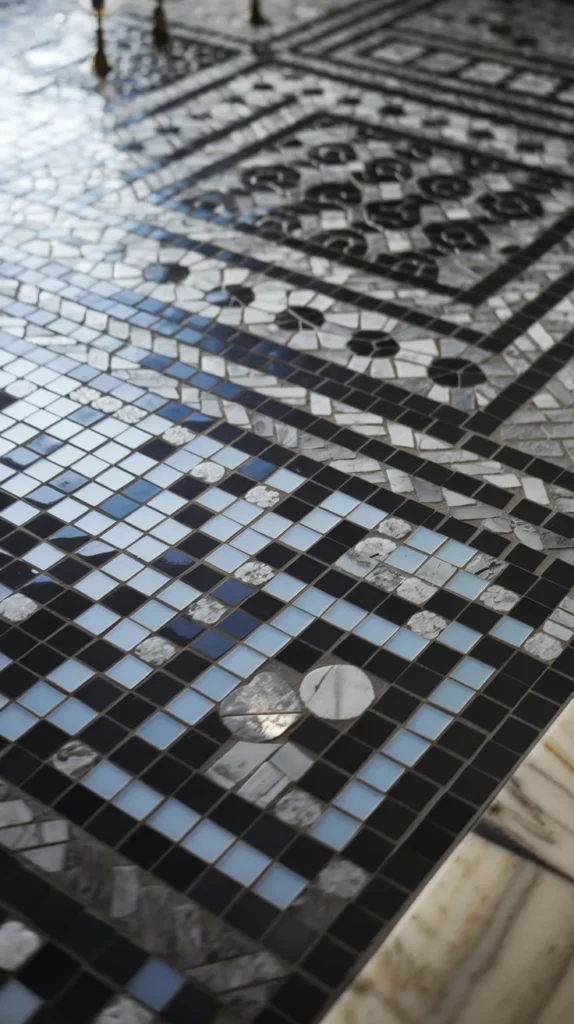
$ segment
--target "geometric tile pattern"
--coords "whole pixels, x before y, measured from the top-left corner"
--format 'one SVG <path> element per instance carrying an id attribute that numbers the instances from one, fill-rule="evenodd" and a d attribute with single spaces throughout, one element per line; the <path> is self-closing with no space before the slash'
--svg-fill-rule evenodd
<path id="1" fill-rule="evenodd" d="M 0 1018 L 16 1022 L 315 1024 L 571 696 L 574 673 L 574 555 L 571 386 L 572 197 L 571 82 L 560 45 L 567 28 L 550 17 L 537 54 L 490 0 L 468 8 L 441 0 L 422 7 L 365 1 L 352 10 L 328 0 L 288 21 L 279 9 L 256 41 L 235 8 L 172 8 L 176 26 L 168 50 L 157 53 L 139 7 L 108 18 L 107 43 L 114 68 L 101 95 L 83 68 L 94 28 L 75 7 L 42 0 L 42 17 L 27 3 L 4 5 L 0 52 L 9 107 L 0 117 L 0 664 Z"/>
<path id="2" fill-rule="evenodd" d="M 3 737 L 35 752 L 39 731 L 48 728 L 57 772 L 64 766 L 70 737 L 80 737 L 76 753 L 88 766 L 79 789 L 164 838 L 168 849 L 184 849 L 196 863 L 249 890 L 266 904 L 284 912 L 337 851 L 363 871 L 391 852 L 371 827 L 389 792 L 437 750 L 437 741 L 463 722 L 456 718 L 516 647 L 527 647 L 535 626 L 543 627 L 551 610 L 542 587 L 533 591 L 539 601 L 519 599 L 537 580 L 452 537 L 384 511 L 390 500 L 382 490 L 365 500 L 309 482 L 329 472 L 264 443 L 245 453 L 242 435 L 174 403 L 150 397 L 108 376 L 108 394 L 114 404 L 131 398 L 109 415 L 74 402 L 83 373 L 71 360 L 59 356 L 44 362 L 44 373 L 31 397 L 44 389 L 40 406 L 6 396 L 4 507 L 6 566 L 1 575 L 5 591 L 0 613 L 10 625 L 0 641 L 5 663 L 0 682 L 6 701 L 0 720 Z M 318 662 L 338 664 L 342 656 L 369 688 L 365 705 L 358 691 L 341 717 L 344 723 L 376 702 L 380 738 L 374 751 L 349 737 L 356 750 L 317 759 L 313 697 L 297 697 L 292 672 L 309 673 Z M 201 776 L 213 795 L 230 793 L 286 831 L 284 851 L 222 814 L 202 818 Z M 265 705 L 257 719 L 225 713 L 226 701 L 250 679 L 266 691 L 278 681 L 289 691 L 289 704 Z M 408 672 L 409 663 L 430 668 L 424 690 L 418 677 L 400 712 L 380 679 Z M 564 627 L 561 639 L 539 631 L 531 660 L 558 656 L 572 634 Z M 170 770 L 158 790 L 159 753 L 169 768 L 187 756 L 199 770 L 193 786 Z M 30 374 L 37 352 L 15 341 L 7 367 Z M 295 851 L 306 834 L 317 859 L 314 870 Z M 337 719 L 327 690 L 317 700 L 321 718 Z M 193 728 L 208 747 L 184 755 Z M 17 635 L 39 641 L 32 652 L 19 650 Z M 367 725 L 363 714 L 353 728 L 357 739 Z M 421 518 L 409 501 L 404 510 L 416 522 Z M 567 589 L 557 588 L 551 599 L 567 599 Z M 37 423 L 39 406 L 51 421 Z M 291 742 L 272 742 L 290 730 Z M 68 610 L 66 594 L 77 606 Z"/>
<path id="3" fill-rule="evenodd" d="M 286 244 L 322 255 L 334 251 L 346 262 L 389 276 L 417 283 L 430 289 L 463 296 L 468 284 L 478 288 L 481 275 L 490 276 L 497 265 L 496 254 L 508 244 L 508 223 L 522 236 L 525 247 L 551 222 L 548 213 L 560 214 L 568 207 L 568 192 L 560 195 L 561 178 L 548 178 L 505 161 L 428 143 L 359 121 L 322 114 L 294 124 L 289 134 L 275 133 L 272 150 L 262 149 L 245 161 L 238 153 L 237 168 L 219 176 L 217 193 L 210 188 L 209 178 L 201 185 L 206 191 L 198 195 L 196 186 L 177 194 L 178 208 L 205 219 L 215 215 L 223 226 L 229 223 L 256 235 L 286 237 Z M 170 198 L 176 189 L 165 189 Z M 486 248 L 488 256 L 476 256 Z"/>
<path id="4" fill-rule="evenodd" d="M 15 863 L 2 854 L 4 878 L 3 897 L 8 909 L 0 925 L 0 952 L 2 975 L 0 987 L 0 1006 L 4 1019 L 20 1024 L 45 1018 L 44 1009 L 50 1005 L 59 1020 L 72 1013 L 76 1019 L 104 1022 L 127 1020 L 142 1024 L 158 1021 L 180 1021 L 191 1011 L 198 1014 L 198 1020 L 208 1021 L 213 1008 L 209 1000 L 176 971 L 158 958 L 149 957 L 125 940 L 119 940 L 112 929 L 67 896 L 55 892 L 28 869 Z"/>

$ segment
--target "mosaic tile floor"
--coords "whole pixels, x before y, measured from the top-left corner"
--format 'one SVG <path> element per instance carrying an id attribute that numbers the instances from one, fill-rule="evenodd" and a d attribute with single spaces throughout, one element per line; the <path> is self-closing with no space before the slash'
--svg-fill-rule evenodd
<path id="1" fill-rule="evenodd" d="M 152 11 L 127 3 L 105 21 L 111 75 L 99 90 L 88 72 L 95 25 L 78 3 L 5 0 L 1 10 L 0 313 L 0 1018 L 4 1024 L 316 1024 L 567 702 L 574 686 L 574 272 L 572 6 L 479 0 L 365 0 L 352 8 L 335 0 L 292 5 L 266 0 L 269 23 L 254 31 L 231 0 L 192 5 L 166 0 L 171 42 L 158 53 L 150 38 Z"/>

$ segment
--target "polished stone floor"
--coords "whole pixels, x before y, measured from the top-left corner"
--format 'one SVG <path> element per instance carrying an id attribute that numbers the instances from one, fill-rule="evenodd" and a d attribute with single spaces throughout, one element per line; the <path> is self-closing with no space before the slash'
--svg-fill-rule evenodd
<path id="1" fill-rule="evenodd" d="M 170 38 L 159 50 L 153 42 L 153 4 L 125 3 L 102 21 L 110 74 L 100 87 L 89 72 L 96 22 L 73 0 L 5 0 L 0 11 L 0 966 L 1 1024 L 317 1024 L 567 702 L 574 684 L 574 159 L 574 6 L 549 0 L 395 0 L 263 2 L 267 22 L 255 29 L 236 0 L 164 0 Z"/>

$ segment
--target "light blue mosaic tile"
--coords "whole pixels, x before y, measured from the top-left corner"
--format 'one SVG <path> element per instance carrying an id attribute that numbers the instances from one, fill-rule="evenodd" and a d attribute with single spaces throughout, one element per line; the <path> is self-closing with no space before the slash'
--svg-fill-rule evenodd
<path id="1" fill-rule="evenodd" d="M 202 526 L 202 532 L 215 539 L 224 541 L 229 539 L 240 530 L 240 525 L 227 517 L 221 515 L 213 518 Z"/>
<path id="2" fill-rule="evenodd" d="M 315 508 L 300 521 L 302 526 L 306 527 L 324 535 L 327 533 L 341 522 L 341 518 L 326 510 L 319 508 Z"/>
<path id="3" fill-rule="evenodd" d="M 269 539 L 256 531 L 248 528 L 233 538 L 233 546 L 243 552 L 250 555 L 256 555 L 269 543 Z"/>
<path id="4" fill-rule="evenodd" d="M 73 698 L 68 699 L 49 715 L 49 720 L 61 729 L 71 735 L 75 735 L 77 733 L 96 717 L 96 712 L 81 702 Z"/>
<path id="5" fill-rule="evenodd" d="M 129 556 L 122 554 L 113 559 L 106 564 L 106 570 L 109 575 L 118 580 L 125 581 L 134 576 L 138 570 L 142 568 L 141 564 L 135 559 Z"/>
<path id="6" fill-rule="evenodd" d="M 468 657 L 463 659 L 455 668 L 450 671 L 450 675 L 455 679 L 475 689 L 484 684 L 494 671 L 492 667 L 473 657 Z"/>
<path id="7" fill-rule="evenodd" d="M 423 706 L 417 710 L 407 723 L 408 728 L 431 740 L 436 739 L 452 721 L 452 717 L 434 708 L 427 706 Z"/>
<path id="8" fill-rule="evenodd" d="M 138 820 L 142 820 L 154 810 L 164 797 L 140 781 L 137 780 L 130 783 L 120 794 L 113 798 L 113 803 L 119 808 Z"/>
<path id="9" fill-rule="evenodd" d="M 305 588 L 305 584 L 286 573 L 279 573 L 275 578 L 271 580 L 263 587 L 263 591 L 272 595 L 286 602 L 290 601 Z"/>
<path id="10" fill-rule="evenodd" d="M 240 682 L 239 678 L 215 665 L 213 665 L 204 672 L 201 676 L 197 678 L 193 684 L 194 689 L 199 691 L 207 697 L 214 701 L 220 701 L 237 686 Z M 289 640 L 286 636 L 285 640 Z"/>
<path id="11" fill-rule="evenodd" d="M 145 532 L 151 530 L 161 522 L 164 517 L 158 512 L 146 507 L 141 507 L 129 515 L 126 520 L 127 523 L 137 529 Z M 145 537 L 140 540 L 129 549 L 136 554 L 141 550 L 143 559 L 146 560 L 145 553 L 150 549 L 145 546 Z"/>
<path id="12" fill-rule="evenodd" d="M 451 539 L 440 549 L 440 558 L 449 563 L 461 567 L 465 566 L 476 552 L 476 549 L 471 548 L 455 540 Z"/>
<path id="13" fill-rule="evenodd" d="M 314 617 L 298 608 L 293 606 L 284 608 L 273 621 L 273 626 L 291 636 L 295 636 L 302 632 L 305 628 L 314 621 Z"/>
<path id="14" fill-rule="evenodd" d="M 76 589 L 90 598 L 97 601 L 106 595 L 117 586 L 117 581 L 99 571 L 94 571 L 84 578 L 75 584 Z"/>
<path id="15" fill-rule="evenodd" d="M 149 563 L 163 554 L 167 549 L 167 545 L 152 537 L 147 536 L 140 539 L 129 548 L 130 552 L 144 563 Z"/>
<path id="16" fill-rule="evenodd" d="M 386 559 L 384 563 L 408 573 L 414 573 L 423 563 L 426 559 L 427 555 L 405 546 L 396 548 Z"/>
<path id="17" fill-rule="evenodd" d="M 466 652 L 470 650 L 482 636 L 478 632 L 457 622 L 453 622 L 441 633 L 439 638 L 441 643 L 461 652 Z"/>
<path id="18" fill-rule="evenodd" d="M 260 653 L 265 654 L 270 657 L 277 653 L 280 650 L 290 641 L 290 636 L 283 632 L 269 625 L 263 625 L 256 630 L 249 638 L 249 646 L 253 648 Z"/>
<path id="19" fill-rule="evenodd" d="M 133 996 L 152 1009 L 161 1010 L 170 1002 L 183 986 L 184 978 L 170 967 L 158 959 L 149 958 L 127 984 L 126 988 Z"/>
<path id="20" fill-rule="evenodd" d="M 309 613 L 314 616 L 319 616 L 329 607 L 334 603 L 335 598 L 314 587 L 311 587 L 295 599 L 293 603 L 297 607 Z"/>
<path id="21" fill-rule="evenodd" d="M 196 498 L 196 502 L 215 512 L 219 512 L 224 510 L 235 501 L 234 497 L 219 488 L 211 488 Z"/>
<path id="22" fill-rule="evenodd" d="M 30 505 L 23 501 L 16 501 L 1 512 L 1 518 L 5 519 L 17 526 L 23 525 L 36 515 L 38 514 L 38 509 Z"/>
<path id="23" fill-rule="evenodd" d="M 167 837 L 175 841 L 181 840 L 199 820 L 199 815 L 175 799 L 168 799 L 149 819 L 148 824 Z"/>
<path id="24" fill-rule="evenodd" d="M 285 517 L 272 512 L 263 515 L 258 521 L 255 529 L 268 538 L 277 538 L 292 526 L 292 522 Z"/>
<path id="25" fill-rule="evenodd" d="M 147 665 L 132 655 L 127 655 L 118 662 L 112 667 L 107 670 L 107 675 L 123 686 L 127 689 L 132 689 L 148 675 L 151 671 L 151 667 Z"/>
<path id="26" fill-rule="evenodd" d="M 208 863 L 214 863 L 232 845 L 236 837 L 231 833 L 205 817 L 193 830 L 183 843 L 184 848 Z"/>
<path id="27" fill-rule="evenodd" d="M 182 539 L 190 534 L 190 528 L 179 523 L 171 517 L 167 517 L 150 531 L 155 538 L 171 546 L 179 544 Z"/>
<path id="28" fill-rule="evenodd" d="M 162 712 L 158 712 L 137 728 L 137 733 L 148 742 L 160 749 L 165 749 L 181 735 L 185 730 L 183 725 Z"/>
<path id="29" fill-rule="evenodd" d="M 169 578 L 168 576 L 148 567 L 131 580 L 130 585 L 141 593 L 150 596 L 158 591 L 164 585 L 168 582 Z"/>
<path id="30" fill-rule="evenodd" d="M 3 1024 L 26 1024 L 42 1004 L 42 1000 L 34 993 L 15 979 L 10 979 L 0 989 L 0 1019 Z"/>
<path id="31" fill-rule="evenodd" d="M 490 631 L 491 635 L 514 646 L 521 646 L 522 644 L 532 632 L 533 628 L 509 616 L 505 616 L 498 621 Z"/>
<path id="32" fill-rule="evenodd" d="M 488 582 L 463 570 L 461 570 L 454 575 L 446 584 L 446 589 L 466 598 L 471 599 L 478 597 L 487 586 Z"/>
<path id="33" fill-rule="evenodd" d="M 75 619 L 76 624 L 85 629 L 94 635 L 99 635 L 118 621 L 120 617 L 102 605 L 96 603 L 90 608 Z"/>
<path id="34" fill-rule="evenodd" d="M 417 657 L 428 644 L 429 641 L 403 626 L 385 643 L 385 649 L 407 660 L 412 660 Z"/>
<path id="35" fill-rule="evenodd" d="M 382 512 L 374 507 L 367 504 L 361 504 L 350 512 L 346 517 L 349 521 L 366 529 L 374 529 L 382 521 L 386 518 L 387 513 Z"/>
<path id="36" fill-rule="evenodd" d="M 375 754 L 366 762 L 358 773 L 358 777 L 364 781 L 382 792 L 386 792 L 397 780 L 403 773 L 404 769 L 398 764 L 379 754 Z"/>
<path id="37" fill-rule="evenodd" d="M 222 667 L 234 673 L 242 678 L 246 678 L 254 672 L 265 663 L 266 658 L 260 655 L 246 647 L 240 645 L 221 659 L 220 664 Z"/>
<path id="38" fill-rule="evenodd" d="M 473 696 L 473 690 L 451 679 L 447 678 L 432 692 L 428 699 L 449 711 L 458 712 L 464 707 Z"/>
<path id="39" fill-rule="evenodd" d="M 228 506 L 225 511 L 226 516 L 234 521 L 239 523 L 245 526 L 248 525 L 261 515 L 261 510 L 255 505 L 242 499 L 234 500 L 234 503 Z"/>
<path id="40" fill-rule="evenodd" d="M 299 551 L 306 551 L 314 545 L 320 539 L 321 535 L 314 531 L 300 525 L 293 526 L 282 535 L 282 542 Z"/>
<path id="41" fill-rule="evenodd" d="M 339 851 L 349 842 L 360 826 L 360 822 L 332 806 L 309 828 L 309 834 L 331 848 Z"/>
<path id="42" fill-rule="evenodd" d="M 288 868 L 276 862 L 264 872 L 253 888 L 254 892 L 261 897 L 280 909 L 286 909 L 304 889 L 307 883 L 305 879 Z"/>
<path id="43" fill-rule="evenodd" d="M 362 819 L 366 819 L 380 803 L 383 798 L 380 792 L 373 789 L 356 780 L 349 783 L 343 788 L 334 801 L 335 805 L 357 818 Z"/>
<path id="44" fill-rule="evenodd" d="M 33 548 L 23 556 L 24 560 L 28 562 L 39 569 L 46 569 L 62 559 L 63 553 L 58 549 L 47 543 L 42 543 Z"/>
<path id="45" fill-rule="evenodd" d="M 223 545 L 213 550 L 206 558 L 207 562 L 215 567 L 227 573 L 232 573 L 247 560 L 247 556 L 242 552 L 227 545 Z"/>
<path id="46" fill-rule="evenodd" d="M 37 718 L 17 705 L 13 705 L 0 711 L 0 735 L 9 740 L 16 740 L 30 729 L 38 720 Z"/>
<path id="47" fill-rule="evenodd" d="M 324 620 L 344 630 L 353 630 L 361 620 L 365 618 L 367 613 L 363 610 L 349 602 L 341 599 L 336 601 L 322 616 Z"/>
<path id="48" fill-rule="evenodd" d="M 76 526 L 79 522 L 79 517 L 86 518 L 83 514 L 86 510 L 84 505 L 77 501 L 71 498 L 66 498 L 51 507 L 50 512 L 65 523 L 70 523 L 77 521 Z M 88 530 L 88 534 L 94 531 Z"/>
<path id="49" fill-rule="evenodd" d="M 255 880 L 270 863 L 269 858 L 239 839 L 223 856 L 217 863 L 218 869 L 244 885 L 251 885 Z"/>
<path id="50" fill-rule="evenodd" d="M 149 631 L 141 626 L 127 619 L 119 623 L 110 630 L 106 635 L 106 640 L 113 644 L 120 649 L 126 651 L 131 650 L 149 636 Z"/>
<path id="51" fill-rule="evenodd" d="M 126 785 L 131 781 L 131 776 L 120 768 L 106 761 L 102 761 L 88 772 L 82 781 L 84 786 L 90 789 L 106 800 L 110 799 L 114 796 Z"/>
<path id="52" fill-rule="evenodd" d="M 335 514 L 341 517 L 345 517 L 351 512 L 360 504 L 357 500 L 339 491 L 330 495 L 320 503 L 319 507 Z"/>
<path id="53" fill-rule="evenodd" d="M 305 482 L 306 478 L 298 475 L 289 470 L 279 469 L 266 480 L 266 485 L 272 488 L 277 488 L 282 491 L 290 493 L 300 486 Z"/>
<path id="54" fill-rule="evenodd" d="M 420 527 L 410 535 L 406 541 L 408 545 L 426 553 L 431 554 L 435 552 L 446 539 L 443 535 L 437 533 L 424 527 Z"/>
<path id="55" fill-rule="evenodd" d="M 129 484 L 134 479 L 131 475 L 114 467 L 109 469 L 98 478 L 98 483 L 107 487 L 114 492 L 120 490 Z"/>
<path id="56" fill-rule="evenodd" d="M 190 725 L 195 723 L 205 716 L 213 707 L 212 702 L 208 700 L 200 694 L 192 690 L 188 690 L 181 693 L 166 705 L 166 710 L 178 718 Z"/>
<path id="57" fill-rule="evenodd" d="M 215 453 L 211 456 L 211 461 L 215 462 L 227 468 L 232 469 L 240 465 L 248 458 L 248 455 L 230 447 L 227 447 Z"/>
<path id="58" fill-rule="evenodd" d="M 105 534 L 103 535 L 103 539 L 107 542 L 113 545 L 119 549 L 125 549 L 134 544 L 139 539 L 141 535 L 139 531 L 125 524 L 122 523 L 115 526 Z"/>
<path id="59" fill-rule="evenodd" d="M 145 479 L 160 487 L 169 487 L 174 481 L 178 479 L 179 473 L 168 466 L 164 464 L 165 465 L 158 465 L 145 474 Z"/>
<path id="60" fill-rule="evenodd" d="M 18 699 L 20 704 L 37 715 L 42 716 L 48 713 L 59 703 L 64 699 L 64 695 L 46 683 L 41 681 L 32 686 L 29 690 Z"/>
<path id="61" fill-rule="evenodd" d="M 400 729 L 390 740 L 386 742 L 383 748 L 384 754 L 394 758 L 397 762 L 411 767 L 428 748 L 429 744 L 419 737 L 405 729 Z"/>
<path id="62" fill-rule="evenodd" d="M 183 473 L 189 473 L 195 466 L 199 465 L 202 460 L 198 455 L 195 455 L 187 451 L 181 450 L 173 455 L 167 460 L 167 464 Z"/>
<path id="63" fill-rule="evenodd" d="M 76 526 L 91 535 L 97 536 L 107 529 L 114 525 L 114 520 L 98 512 L 92 511 L 81 517 L 81 519 L 77 519 L 75 514 L 69 521 L 76 519 Z M 79 589 L 87 580 L 83 580 L 75 586 Z M 92 573 L 92 579 L 100 576 L 103 574 L 97 573 Z M 70 501 L 67 501 L 67 507 L 70 508 Z M 85 508 L 80 506 L 80 510 L 84 512 Z"/>
<path id="64" fill-rule="evenodd" d="M 151 507 L 166 515 L 173 515 L 186 504 L 186 500 L 168 491 L 163 491 L 147 502 Z"/>
<path id="65" fill-rule="evenodd" d="M 198 436 L 186 444 L 186 449 L 199 455 L 202 459 L 210 458 L 216 453 L 221 451 L 223 445 L 210 437 Z"/>
<path id="66" fill-rule="evenodd" d="M 94 674 L 92 669 L 88 668 L 74 659 L 70 659 L 59 666 L 47 675 L 48 679 L 62 689 L 68 692 L 73 692 L 81 685 L 91 678 Z"/>
<path id="67" fill-rule="evenodd" d="M 148 601 L 138 609 L 132 613 L 132 618 L 147 628 L 154 631 L 159 629 L 167 622 L 174 617 L 174 610 L 161 602 L 156 600 Z"/>
<path id="68" fill-rule="evenodd" d="M 390 637 L 398 631 L 399 627 L 395 624 L 374 614 L 370 614 L 353 630 L 357 635 L 375 645 L 380 646 L 384 644 Z"/>
<path id="69" fill-rule="evenodd" d="M 179 610 L 182 610 L 190 605 L 194 601 L 201 596 L 200 592 L 194 588 L 189 586 L 181 581 L 177 581 L 170 584 L 160 594 L 161 601 Z"/>

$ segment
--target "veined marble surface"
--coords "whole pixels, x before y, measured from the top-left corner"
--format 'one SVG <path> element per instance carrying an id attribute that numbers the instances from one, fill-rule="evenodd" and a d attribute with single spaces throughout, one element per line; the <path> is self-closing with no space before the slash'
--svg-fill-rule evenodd
<path id="1" fill-rule="evenodd" d="M 574 707 L 570 705 L 535 747 L 529 756 L 497 797 L 481 821 L 501 831 L 502 835 L 523 847 L 550 867 L 563 873 L 574 880 Z"/>
<path id="2" fill-rule="evenodd" d="M 486 1024 L 570 1024 L 574 1019 L 574 887 L 569 880 L 574 878 L 574 706 L 565 710 L 510 780 L 476 827 L 481 834 L 469 834 L 430 882 L 350 988 L 326 1017 L 324 1024 Z"/>
<path id="3" fill-rule="evenodd" d="M 572 1024 L 574 997 L 574 888 L 569 882 L 479 837 L 470 834 L 441 869 L 350 988 L 324 1020 L 324 1024 L 486 1024 Z"/>

